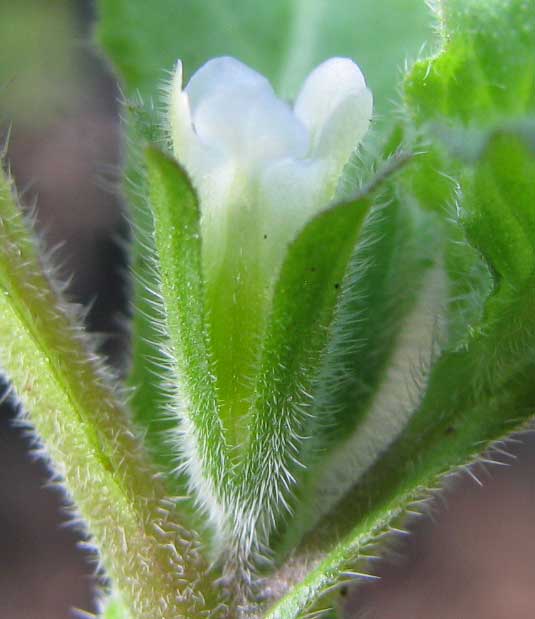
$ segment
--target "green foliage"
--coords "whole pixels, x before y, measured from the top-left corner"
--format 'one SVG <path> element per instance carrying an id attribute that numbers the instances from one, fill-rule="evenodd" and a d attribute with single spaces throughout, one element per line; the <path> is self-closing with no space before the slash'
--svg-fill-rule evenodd
<path id="1" fill-rule="evenodd" d="M 422 134 L 428 152 L 418 158 L 403 179 L 423 206 L 444 214 L 445 265 L 453 297 L 447 315 L 449 328 L 453 331 L 426 378 L 420 401 L 409 423 L 387 451 L 307 537 L 300 548 L 303 562 L 320 550 L 328 553 L 321 563 L 269 613 L 268 617 L 298 617 L 312 607 L 318 592 L 344 581 L 343 573 L 356 575 L 365 568 L 365 559 L 383 535 L 396 528 L 404 511 L 417 508 L 427 489 L 438 486 L 441 478 L 463 463 L 473 462 L 488 446 L 524 423 L 535 410 L 535 393 L 527 378 L 533 371 L 533 318 L 534 313 L 532 240 L 534 157 L 531 124 L 524 123 L 492 129 L 474 143 L 474 135 L 464 132 L 453 137 L 433 123 L 459 121 L 464 125 L 492 125 L 503 119 L 530 113 L 534 95 L 532 75 L 533 33 L 523 20 L 535 10 L 534 3 L 472 2 L 443 4 L 445 45 L 442 53 L 430 60 L 417 63 L 407 78 L 407 102 L 417 121 L 426 128 Z M 454 195 L 451 181 L 436 181 L 441 169 L 457 176 L 461 191 Z M 449 204 L 455 197 L 458 210 L 457 222 L 452 225 Z M 488 285 L 484 264 L 488 265 L 494 281 L 493 291 Z M 478 80 L 469 76 L 478 74 L 482 65 L 489 71 Z M 490 85 L 489 72 L 497 65 L 496 78 Z M 482 263 L 466 240 L 481 253 Z M 459 336 L 460 313 L 464 332 Z M 504 47 L 512 52 L 503 56 Z"/>
<path id="2" fill-rule="evenodd" d="M 186 71 L 189 75 L 210 58 L 223 55 L 235 56 L 271 79 L 278 92 L 287 97 L 294 97 L 304 78 L 312 68 L 327 58 L 336 55 L 354 58 L 367 76 L 376 101 L 376 111 L 381 119 L 391 114 L 401 69 L 406 59 L 413 59 L 431 34 L 430 15 L 424 3 L 417 0 L 391 0 L 387 2 L 340 0 L 334 9 L 322 0 L 274 0 L 270 2 L 249 2 L 245 0 L 226 0 L 200 2 L 196 0 L 161 0 L 157 6 L 141 0 L 100 0 L 99 5 L 101 18 L 97 33 L 100 41 L 117 68 L 131 97 L 138 91 L 145 97 L 155 98 L 159 88 L 178 59 L 182 59 Z"/>
<path id="3" fill-rule="evenodd" d="M 502 117 L 517 117 L 533 110 L 535 103 L 533 80 L 535 68 L 535 5 L 529 0 L 510 0 L 503 2 L 496 0 L 450 0 L 441 4 L 441 26 L 443 30 L 444 44 L 442 52 L 435 58 L 416 63 L 406 81 L 407 100 L 416 118 L 421 122 L 444 118 L 454 119 L 468 125 L 495 122 Z"/>
<path id="4" fill-rule="evenodd" d="M 494 274 L 499 298 L 523 288 L 533 273 L 535 262 L 534 246 L 535 240 L 535 187 L 532 180 L 535 174 L 534 145 L 528 141 L 528 137 L 520 126 L 520 131 L 496 130 L 489 138 L 474 172 L 463 179 L 464 193 L 469 208 L 465 209 L 463 220 L 470 241 L 485 257 Z"/>

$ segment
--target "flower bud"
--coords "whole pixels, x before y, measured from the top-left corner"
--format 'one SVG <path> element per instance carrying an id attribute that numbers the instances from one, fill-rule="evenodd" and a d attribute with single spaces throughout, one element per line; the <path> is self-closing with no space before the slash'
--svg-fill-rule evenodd
<path id="1" fill-rule="evenodd" d="M 265 331 L 271 306 L 274 286 L 289 244 L 314 214 L 327 206 L 334 196 L 341 173 L 352 152 L 367 130 L 372 112 L 372 96 L 357 65 L 348 59 L 334 58 L 323 63 L 308 76 L 293 107 L 277 97 L 267 79 L 233 58 L 224 57 L 211 60 L 197 71 L 183 90 L 182 67 L 178 62 L 170 89 L 169 120 L 172 144 L 175 156 L 191 177 L 200 202 L 203 282 L 209 346 L 218 400 L 218 408 L 228 443 L 234 446 L 234 455 L 247 442 L 248 416 L 254 397 Z"/>

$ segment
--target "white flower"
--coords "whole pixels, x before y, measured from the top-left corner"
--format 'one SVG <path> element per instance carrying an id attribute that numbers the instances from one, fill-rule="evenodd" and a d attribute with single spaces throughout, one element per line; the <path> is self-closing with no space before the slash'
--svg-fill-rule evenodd
<path id="1" fill-rule="evenodd" d="M 200 198 L 205 274 L 222 262 L 230 244 L 242 244 L 244 253 L 255 251 L 261 274 L 272 278 L 280 264 L 286 245 L 312 215 L 327 205 L 334 196 L 341 173 L 352 152 L 367 131 L 372 113 L 372 96 L 357 65 L 349 59 L 333 58 L 320 65 L 307 78 L 293 107 L 277 98 L 267 79 L 233 58 L 221 57 L 209 61 L 194 74 L 184 90 L 182 83 L 182 67 L 179 61 L 170 88 L 169 119 L 174 154 L 191 176 Z"/>
<path id="2" fill-rule="evenodd" d="M 211 60 L 195 73 L 184 90 L 182 83 L 182 67 L 179 61 L 170 87 L 168 117 L 174 155 L 190 175 L 200 200 L 203 285 L 203 324 L 209 372 L 213 382 L 223 447 L 217 457 L 229 458 L 228 470 L 236 470 L 236 490 L 222 491 L 217 478 L 225 467 L 217 460 L 206 467 L 192 455 L 189 459 L 192 482 L 199 489 L 222 536 L 237 537 L 240 553 L 249 553 L 255 527 L 259 536 L 267 538 L 278 509 L 273 503 L 275 495 L 285 502 L 271 481 L 255 491 L 249 502 L 242 501 L 241 476 L 250 477 L 248 452 L 256 407 L 262 404 L 266 388 L 278 393 L 271 381 L 270 363 L 277 363 L 280 341 L 270 338 L 273 307 L 293 303 L 292 290 L 280 290 L 275 302 L 274 286 L 289 244 L 313 215 L 329 204 L 335 194 L 341 173 L 351 154 L 369 127 L 373 100 L 359 68 L 350 59 L 334 58 L 323 63 L 308 76 L 293 107 L 278 98 L 266 78 L 234 59 L 225 57 Z M 275 454 L 266 464 L 269 480 L 289 487 L 283 462 Z M 274 418 L 291 408 L 293 395 L 283 396 L 267 405 L 278 409 Z M 195 394 L 195 379 L 180 386 L 184 402 L 199 402 L 199 397 L 186 397 L 189 388 Z M 197 454 L 197 443 L 184 447 L 185 453 Z M 192 417 L 200 412 L 192 408 Z"/>

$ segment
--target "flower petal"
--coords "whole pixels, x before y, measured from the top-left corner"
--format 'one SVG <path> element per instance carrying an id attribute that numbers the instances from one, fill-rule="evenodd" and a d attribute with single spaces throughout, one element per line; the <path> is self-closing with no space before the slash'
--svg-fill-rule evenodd
<path id="1" fill-rule="evenodd" d="M 204 99 L 209 98 L 218 93 L 225 93 L 242 92 L 252 94 L 274 94 L 268 79 L 239 61 L 231 57 L 219 57 L 210 60 L 196 71 L 185 88 L 193 113 Z"/>
<path id="2" fill-rule="evenodd" d="M 259 202 L 261 206 L 258 213 L 261 224 L 259 228 L 263 236 L 262 246 L 273 249 L 275 253 L 269 260 L 273 262 L 284 255 L 286 246 L 313 215 L 327 205 L 332 196 L 326 194 L 325 180 L 329 173 L 328 163 L 321 160 L 298 160 L 287 158 L 275 162 L 264 170 L 260 178 L 259 193 Z"/>
<path id="3" fill-rule="evenodd" d="M 318 66 L 307 78 L 295 103 L 295 114 L 309 130 L 312 140 L 310 156 L 330 159 L 339 166 L 343 166 L 349 158 L 352 151 L 367 131 L 372 114 L 373 102 L 371 93 L 367 87 L 362 73 L 357 65 L 348 58 L 332 58 Z"/>
<path id="4" fill-rule="evenodd" d="M 194 74 L 186 89 L 191 106 L 195 131 L 202 141 L 218 149 L 224 154 L 238 159 L 248 167 L 264 161 L 289 156 L 304 157 L 309 147 L 307 130 L 295 116 L 289 106 L 277 98 L 267 79 L 234 59 L 224 57 L 211 60 Z"/>
<path id="5" fill-rule="evenodd" d="M 270 95 L 258 95 L 237 91 L 227 97 L 227 93 L 219 93 L 200 102 L 194 114 L 194 125 L 196 133 L 204 143 L 213 145 L 229 156 L 237 158 L 244 167 L 249 168 L 257 163 L 288 156 L 304 157 L 309 147 L 308 134 L 304 126 L 297 120 L 289 106 Z"/>

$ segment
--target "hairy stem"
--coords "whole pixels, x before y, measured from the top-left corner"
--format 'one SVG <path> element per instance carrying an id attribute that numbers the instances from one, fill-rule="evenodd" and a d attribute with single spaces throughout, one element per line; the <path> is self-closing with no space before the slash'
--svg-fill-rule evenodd
<path id="1" fill-rule="evenodd" d="M 46 455 L 55 474 L 66 487 L 100 551 L 99 559 L 121 595 L 132 619 L 160 619 L 164 617 L 200 616 L 215 600 L 203 599 L 205 566 L 200 554 L 195 532 L 184 529 L 177 520 L 174 502 L 157 476 L 131 423 L 121 395 L 115 387 L 110 373 L 92 350 L 91 342 L 81 326 L 75 309 L 65 302 L 47 267 L 43 265 L 17 205 L 9 179 L 2 174 L 0 180 L 0 364 L 9 379 L 26 419 L 46 446 Z"/>

